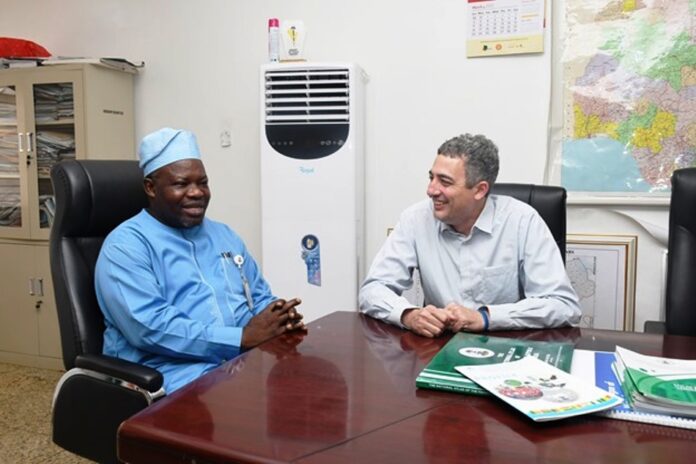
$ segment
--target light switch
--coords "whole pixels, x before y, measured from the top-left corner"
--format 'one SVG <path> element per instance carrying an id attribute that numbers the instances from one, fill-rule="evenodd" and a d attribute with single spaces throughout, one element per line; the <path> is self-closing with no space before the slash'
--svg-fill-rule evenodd
<path id="1" fill-rule="evenodd" d="M 222 148 L 231 146 L 231 131 L 229 130 L 223 130 L 220 134 L 220 144 Z"/>

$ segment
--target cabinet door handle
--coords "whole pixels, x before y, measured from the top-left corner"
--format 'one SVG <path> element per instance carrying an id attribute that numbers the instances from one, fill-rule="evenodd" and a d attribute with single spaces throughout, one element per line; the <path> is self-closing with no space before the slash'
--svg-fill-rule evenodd
<path id="1" fill-rule="evenodd" d="M 24 133 L 18 133 L 18 148 L 20 153 L 24 152 L 22 140 L 24 135 Z"/>
<path id="2" fill-rule="evenodd" d="M 29 281 L 29 294 L 30 296 L 34 296 L 35 294 L 35 285 L 34 278 L 30 278 Z"/>
<path id="3" fill-rule="evenodd" d="M 43 297 L 44 295 L 43 278 L 38 278 L 36 279 L 37 287 L 36 295 L 40 297 Z"/>
<path id="4" fill-rule="evenodd" d="M 27 141 L 27 152 L 33 152 L 33 137 L 34 133 L 32 132 L 28 132 L 26 133 Z"/>

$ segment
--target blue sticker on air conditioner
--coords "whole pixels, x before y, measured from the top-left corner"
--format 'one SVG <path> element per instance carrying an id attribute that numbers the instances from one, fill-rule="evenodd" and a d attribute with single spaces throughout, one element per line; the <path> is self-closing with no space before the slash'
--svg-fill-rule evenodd
<path id="1" fill-rule="evenodd" d="M 303 237 L 301 241 L 301 247 L 302 251 L 301 256 L 306 265 L 307 271 L 307 279 L 309 284 L 321 286 L 321 270 L 320 247 L 318 238 L 315 235 L 309 234 Z"/>

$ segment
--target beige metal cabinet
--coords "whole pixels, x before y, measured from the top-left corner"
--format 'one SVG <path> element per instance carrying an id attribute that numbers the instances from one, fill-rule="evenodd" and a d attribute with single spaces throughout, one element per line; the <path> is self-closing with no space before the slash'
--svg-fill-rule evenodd
<path id="1" fill-rule="evenodd" d="M 48 247 L 48 243 L 14 243 L 4 240 L 0 245 L 0 276 L 3 295 L 0 311 L 0 361 L 5 361 L 41 367 L 62 367 L 61 350 L 55 302 L 51 284 Z"/>
<path id="2" fill-rule="evenodd" d="M 29 68 L 0 70 L 0 360 L 40 366 L 60 365 L 60 347 L 48 258 L 48 239 L 55 209 L 55 202 L 49 174 L 53 164 L 68 159 L 135 159 L 133 74 L 94 64 L 72 64 Z"/>

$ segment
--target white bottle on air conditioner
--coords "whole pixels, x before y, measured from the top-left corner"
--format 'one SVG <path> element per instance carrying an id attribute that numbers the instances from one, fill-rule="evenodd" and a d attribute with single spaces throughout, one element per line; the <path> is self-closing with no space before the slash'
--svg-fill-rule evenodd
<path id="1" fill-rule="evenodd" d="M 268 45 L 269 61 L 273 63 L 278 62 L 280 57 L 280 41 L 279 20 L 276 18 L 270 18 L 268 21 Z"/>

